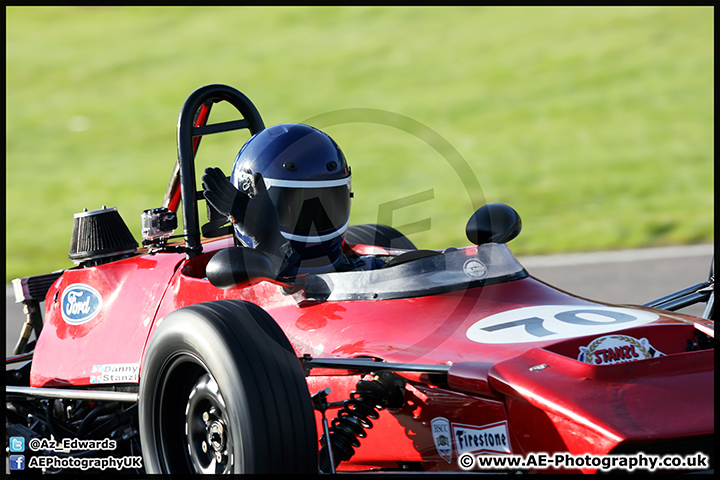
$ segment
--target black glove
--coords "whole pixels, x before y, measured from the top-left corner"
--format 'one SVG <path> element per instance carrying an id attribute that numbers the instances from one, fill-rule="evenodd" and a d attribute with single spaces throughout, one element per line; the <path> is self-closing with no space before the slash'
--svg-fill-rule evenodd
<path id="1" fill-rule="evenodd" d="M 241 225 L 247 234 L 253 238 L 256 244 L 255 248 L 264 252 L 276 255 L 281 255 L 280 248 L 285 241 L 280 232 L 278 217 L 275 208 L 268 195 L 261 174 L 257 173 L 249 178 L 249 182 L 244 187 L 244 191 L 238 190 L 229 180 L 220 168 L 206 168 L 202 179 L 205 199 L 220 213 L 228 217 L 231 222 Z"/>

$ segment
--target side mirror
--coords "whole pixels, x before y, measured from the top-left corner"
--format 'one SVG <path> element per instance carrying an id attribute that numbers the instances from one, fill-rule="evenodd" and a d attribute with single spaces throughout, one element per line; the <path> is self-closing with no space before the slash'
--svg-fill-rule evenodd
<path id="1" fill-rule="evenodd" d="M 276 282 L 276 277 L 271 259 L 265 254 L 257 250 L 245 247 L 230 247 L 216 253 L 209 261 L 206 268 L 206 275 L 211 284 L 219 288 L 226 289 L 236 287 L 246 287 L 265 280 Z"/>
<path id="2" fill-rule="evenodd" d="M 506 243 L 515 238 L 520 232 L 522 228 L 522 223 L 519 214 L 510 206 L 500 203 L 492 203 L 483 206 L 474 213 L 469 220 L 466 226 L 466 234 L 468 239 L 474 244 L 478 245 L 488 243 Z"/>

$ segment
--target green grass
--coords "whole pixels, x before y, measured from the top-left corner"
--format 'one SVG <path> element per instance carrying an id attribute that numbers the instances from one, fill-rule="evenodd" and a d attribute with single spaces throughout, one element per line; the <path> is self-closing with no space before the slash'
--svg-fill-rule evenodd
<path id="1" fill-rule="evenodd" d="M 7 7 L 6 23 L 6 279 L 71 267 L 67 258 L 74 212 L 115 205 L 138 239 L 140 211 L 160 205 L 176 155 L 175 128 L 181 104 L 192 91 L 205 84 L 225 82 L 251 97 L 267 124 L 315 120 L 340 143 L 353 168 L 353 223 L 377 222 L 381 206 L 424 193 L 426 200 L 395 210 L 391 222 L 400 227 L 430 219 L 430 229 L 408 235 L 418 246 L 429 248 L 465 245 L 464 227 L 476 204 L 504 201 L 519 210 L 525 229 L 510 245 L 517 255 L 707 242 L 713 241 L 714 152 L 714 10 L 710 7 L 482 7 L 454 8 L 348 7 Z M 229 172 L 234 156 L 246 137 L 228 134 L 204 140 L 198 159 L 201 165 L 217 165 Z M 467 191 L 468 180 L 454 171 L 455 152 L 478 180 L 482 189 Z M 228 110 L 219 109 L 212 121 L 230 118 Z M 384 110 L 357 117 L 351 109 Z"/>

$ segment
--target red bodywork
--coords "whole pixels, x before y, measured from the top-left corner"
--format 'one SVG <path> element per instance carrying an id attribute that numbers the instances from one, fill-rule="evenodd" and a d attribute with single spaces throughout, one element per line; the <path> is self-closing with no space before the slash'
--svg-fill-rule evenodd
<path id="1" fill-rule="evenodd" d="M 528 342 L 529 319 L 538 322 L 539 307 L 602 308 L 612 307 L 568 294 L 529 276 L 503 283 L 409 298 L 377 300 L 307 301 L 301 293 L 288 294 L 281 286 L 265 280 L 245 288 L 219 289 L 205 279 L 205 266 L 214 253 L 233 244 L 231 237 L 203 243 L 204 253 L 191 259 L 179 253 L 142 254 L 103 265 L 67 270 L 47 293 L 44 328 L 36 346 L 31 373 L 32 387 L 77 386 L 103 382 L 98 375 L 104 365 L 134 366 L 142 377 L 142 363 L 147 343 L 159 321 L 182 306 L 222 299 L 243 299 L 260 305 L 276 320 L 300 355 L 328 358 L 370 358 L 388 362 L 452 365 L 444 382 L 421 374 L 406 374 L 405 405 L 401 408 L 384 410 L 350 461 L 341 463 L 340 470 L 397 465 L 397 461 L 422 463 L 425 470 L 458 470 L 457 458 L 460 451 L 478 452 L 467 433 L 507 432 L 508 438 L 485 450 L 489 453 L 525 455 L 534 452 L 602 455 L 617 451 L 642 451 L 645 444 L 714 435 L 714 350 L 686 351 L 695 340 L 694 322 L 713 322 L 664 311 L 634 307 L 642 320 L 610 327 L 600 321 L 542 324 L 550 333 Z M 590 364 L 577 360 L 580 351 L 615 330 L 665 355 L 614 364 Z M 76 326 L 63 321 L 59 305 L 65 289 L 79 283 L 93 287 L 102 298 L 102 309 L 92 320 Z M 314 369 L 307 378 L 311 393 L 330 386 L 330 401 L 345 400 L 361 376 L 344 370 Z M 518 342 L 481 343 L 468 337 L 481 326 L 494 324 L 489 317 L 526 308 L 535 313 L 507 330 Z M 440 456 L 431 428 L 435 418 L 449 432 L 451 455 Z M 605 356 L 637 355 L 634 346 L 604 349 Z M 139 376 L 129 367 L 124 383 L 139 383 Z M 322 431 L 318 412 L 318 433 Z"/>
<path id="2" fill-rule="evenodd" d="M 573 455 L 646 452 L 683 453 L 712 450 L 714 431 L 714 349 L 703 344 L 714 331 L 713 321 L 648 308 L 607 305 L 571 295 L 527 275 L 503 244 L 470 246 L 443 255 L 456 266 L 406 283 L 403 268 L 384 280 L 391 288 L 413 286 L 401 295 L 375 296 L 372 282 L 357 283 L 366 289 L 356 296 L 353 281 L 344 286 L 346 298 L 313 296 L 311 290 L 289 289 L 279 281 L 260 281 L 245 287 L 217 288 L 206 277 L 206 268 L 213 255 L 235 244 L 230 235 L 202 243 L 197 202 L 204 197 L 196 184 L 194 160 L 202 135 L 245 129 L 254 135 L 265 127 L 260 115 L 246 96 L 226 85 L 208 85 L 193 92 L 183 105 L 178 122 L 178 160 L 162 205 L 175 213 L 182 203 L 185 244 L 178 250 L 163 247 L 154 255 L 143 249 L 136 255 L 98 265 L 66 270 L 47 292 L 44 326 L 34 350 L 30 376 L 31 387 L 138 388 L 148 343 L 160 321 L 177 309 L 202 302 L 236 298 L 255 303 L 269 313 L 285 333 L 299 357 L 372 360 L 404 365 L 447 366 L 447 374 L 405 373 L 402 407 L 384 409 L 350 460 L 340 463 L 339 470 L 398 468 L 401 461 L 427 471 L 460 470 L 458 459 L 463 453 L 496 455 L 567 452 Z M 331 387 L 330 402 L 346 400 L 362 377 L 357 370 L 311 368 L 306 376 L 310 394 Z M 512 274 L 494 276 L 495 282 L 476 281 L 485 266 L 477 260 L 485 249 L 513 266 Z M 244 120 L 207 125 L 212 103 L 227 101 L 240 111 Z M 345 245 L 347 254 L 375 254 L 380 248 L 364 245 Z M 453 275 L 465 278 L 466 286 L 456 286 Z M 322 433 L 321 414 L 316 412 L 318 436 Z M 450 274 L 452 289 L 443 283 Z"/>

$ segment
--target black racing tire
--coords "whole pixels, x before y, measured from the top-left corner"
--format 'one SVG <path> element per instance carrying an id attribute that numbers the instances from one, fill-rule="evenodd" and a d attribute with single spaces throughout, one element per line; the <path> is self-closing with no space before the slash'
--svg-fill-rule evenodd
<path id="1" fill-rule="evenodd" d="M 716 320 L 714 305 L 714 294 L 713 292 L 708 300 L 707 311 L 707 318 L 714 321 Z M 708 280 L 714 284 L 714 253 L 713 255 L 709 274 L 709 278 Z"/>
<path id="2" fill-rule="evenodd" d="M 139 392 L 139 425 L 144 467 L 148 473 L 318 473 L 318 443 L 313 408 L 303 370 L 288 340 L 269 314 L 256 305 L 245 301 L 225 300 L 192 305 L 175 311 L 162 320 L 151 338 L 143 364 Z"/>
<path id="3" fill-rule="evenodd" d="M 376 224 L 363 224 L 359 225 L 353 225 L 349 226 L 345 237 L 347 242 L 354 244 L 372 245 L 387 248 L 392 248 L 410 250 L 415 250 L 417 249 L 413 243 L 399 231 L 389 226 Z"/>

